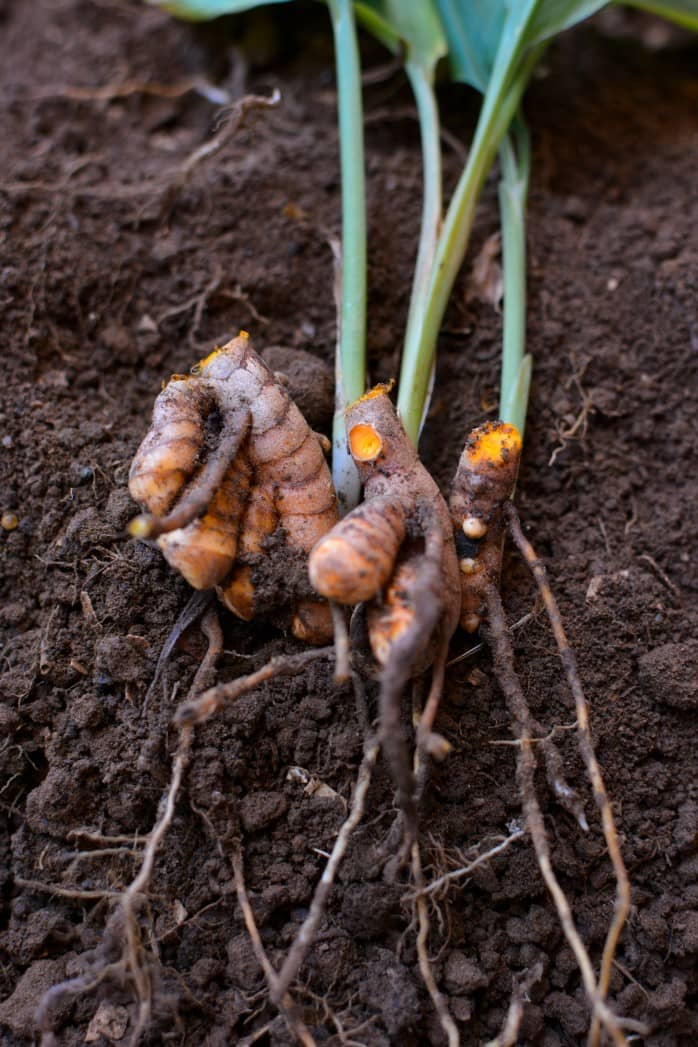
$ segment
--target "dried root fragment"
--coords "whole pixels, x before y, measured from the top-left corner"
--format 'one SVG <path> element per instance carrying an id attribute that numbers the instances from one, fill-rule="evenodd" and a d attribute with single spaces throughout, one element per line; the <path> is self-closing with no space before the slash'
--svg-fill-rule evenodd
<path id="1" fill-rule="evenodd" d="M 485 606 L 485 595 L 488 585 L 499 586 L 504 532 L 503 506 L 510 497 L 516 481 L 522 445 L 521 435 L 514 426 L 501 422 L 486 423 L 472 431 L 467 441 L 455 476 L 449 505 L 454 526 L 461 578 L 461 627 L 471 633 L 478 629 Z"/>
<path id="2" fill-rule="evenodd" d="M 66 980 L 51 987 L 39 1000 L 35 1017 L 37 1030 L 41 1035 L 40 1047 L 57 1047 L 58 1042 L 53 1030 L 52 1009 L 56 1000 L 66 995 L 77 996 L 91 992 L 106 979 L 126 980 L 132 985 L 137 1001 L 134 1025 L 129 1042 L 132 1047 L 138 1047 L 150 1023 L 153 999 L 152 969 L 156 961 L 143 938 L 140 913 L 145 904 L 152 879 L 155 861 L 173 820 L 178 795 L 191 759 L 193 736 L 193 725 L 186 724 L 179 730 L 179 740 L 172 766 L 170 782 L 160 801 L 155 825 L 142 841 L 145 845 L 139 870 L 134 879 L 122 892 L 106 891 L 90 892 L 91 896 L 113 899 L 117 905 L 105 928 L 102 941 L 95 955 L 95 961 L 84 975 Z M 192 683 L 188 697 L 190 701 L 209 682 L 221 653 L 223 638 L 215 610 L 209 607 L 202 621 L 202 629 L 208 641 L 208 649 Z M 52 892 L 83 898 L 85 893 L 51 887 Z M 114 945 L 121 951 L 118 959 L 106 959 Z"/>
<path id="3" fill-rule="evenodd" d="M 489 641 L 493 652 L 495 673 L 512 719 L 512 727 L 517 739 L 517 777 L 527 824 L 542 877 L 553 900 L 564 935 L 576 959 L 593 1016 L 591 1041 L 597 1041 L 600 1028 L 604 1029 L 616 1047 L 625 1047 L 627 1041 L 622 1026 L 630 1027 L 628 1021 L 621 1021 L 606 1002 L 605 966 L 606 950 L 600 979 L 597 983 L 590 956 L 575 925 L 570 905 L 553 868 L 550 842 L 535 787 L 536 759 L 531 715 L 515 665 L 512 646 L 498 589 L 489 585 L 486 592 Z M 617 911 L 606 943 L 612 957 L 621 925 Z"/>
<path id="4" fill-rule="evenodd" d="M 335 526 L 314 548 L 309 559 L 310 580 L 318 593 L 339 604 L 367 603 L 367 626 L 370 645 L 380 669 L 380 741 L 395 781 L 408 839 L 414 839 L 416 831 L 415 787 L 400 717 L 400 697 L 410 679 L 442 658 L 458 621 L 460 598 L 458 569 L 450 515 L 437 486 L 420 461 L 394 410 L 387 386 L 380 385 L 352 404 L 345 413 L 348 443 L 364 487 L 364 502 Z M 440 692 L 441 672 L 437 672 L 430 706 L 432 722 Z"/>
<path id="5" fill-rule="evenodd" d="M 304 560 L 314 545 L 337 521 L 336 497 L 319 436 L 312 431 L 285 388 L 250 345 L 246 331 L 198 363 L 189 376 L 174 375 L 156 400 L 151 428 L 133 460 L 129 483 L 132 497 L 148 510 L 131 523 L 131 533 L 140 538 L 154 538 L 168 561 L 197 589 L 215 588 L 225 606 L 246 621 L 269 607 L 260 605 L 256 575 L 263 565 L 266 576 L 285 577 L 284 556 L 288 554 Z M 291 628 L 294 635 L 311 643 L 323 643 L 333 634 L 329 606 L 299 588 L 291 594 Z M 270 564 L 272 536 L 284 538 L 274 546 L 275 560 Z"/>
<path id="6" fill-rule="evenodd" d="M 589 711 L 578 670 L 576 658 L 565 633 L 560 612 L 549 582 L 545 566 L 524 534 L 515 506 L 506 506 L 505 515 L 513 538 L 521 554 L 532 572 L 545 606 L 576 708 L 579 745 L 587 773 L 600 814 L 604 837 L 616 880 L 616 894 L 613 919 L 608 930 L 601 963 L 598 987 L 600 997 L 603 1002 L 608 991 L 616 949 L 630 910 L 631 898 L 630 882 L 622 855 L 612 807 L 594 749 L 589 720 Z M 597 1047 L 603 1018 L 596 1007 L 589 1039 L 590 1047 Z"/>

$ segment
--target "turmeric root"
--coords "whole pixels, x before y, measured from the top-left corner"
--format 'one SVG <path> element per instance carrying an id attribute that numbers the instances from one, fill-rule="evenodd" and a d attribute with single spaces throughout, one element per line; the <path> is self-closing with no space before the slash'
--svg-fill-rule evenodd
<path id="1" fill-rule="evenodd" d="M 336 497 L 319 438 L 311 429 L 282 385 L 250 345 L 246 331 L 199 362 L 188 376 L 174 375 L 156 401 L 151 428 L 133 460 L 129 483 L 131 495 L 149 511 L 131 522 L 130 532 L 138 537 L 155 539 L 169 563 L 196 589 L 216 588 L 222 603 L 246 621 L 258 614 L 256 572 L 261 563 L 282 578 L 282 562 L 269 564 L 271 536 L 283 535 L 281 548 L 303 558 L 337 520 Z M 333 633 L 328 605 L 301 591 L 292 595 L 292 632 L 310 643 L 324 643 Z"/>
<path id="2" fill-rule="evenodd" d="M 424 538 L 433 528 L 441 533 L 440 560 L 442 587 L 440 626 L 451 635 L 457 621 L 458 575 L 451 525 L 447 508 L 437 486 L 420 461 L 401 424 L 389 399 L 387 386 L 379 385 L 346 409 L 346 423 L 349 446 L 364 487 L 364 501 L 317 543 L 309 558 L 310 579 L 315 589 L 328 599 L 343 604 L 377 601 L 369 606 L 368 617 L 374 624 L 372 644 L 382 665 L 387 662 L 390 646 L 387 611 L 395 615 L 391 627 L 399 634 L 410 616 L 409 605 L 413 602 L 419 559 L 425 555 Z M 425 648 L 433 637 L 426 636 Z M 400 565 L 396 572 L 399 553 Z"/>
<path id="3" fill-rule="evenodd" d="M 199 590 L 212 588 L 231 571 L 236 558 L 240 524 L 250 486 L 250 469 L 242 457 L 238 456 L 229 466 L 201 517 L 184 526 L 165 531 L 158 539 L 158 545 L 170 565 L 180 572 L 192 587 Z M 165 517 L 160 526 L 167 522 Z"/>
<path id="4" fill-rule="evenodd" d="M 309 565 L 311 582 L 317 590 L 336 602 L 351 605 L 368 600 L 376 596 L 388 582 L 392 574 L 399 549 L 405 537 L 406 507 L 389 495 L 377 496 L 371 502 L 367 492 L 365 500 L 324 538 L 319 546 L 311 555 Z"/>
<path id="5" fill-rule="evenodd" d="M 279 517 L 273 502 L 273 493 L 264 486 L 258 485 L 249 492 L 248 499 L 241 522 L 238 544 L 238 554 L 242 562 L 236 565 L 219 590 L 220 599 L 226 607 L 243 620 L 250 621 L 254 616 L 254 584 L 249 560 L 265 554 L 264 542 L 277 529 Z"/>
<path id="6" fill-rule="evenodd" d="M 393 645 L 409 628 L 414 618 L 414 602 L 419 580 L 419 573 L 413 561 L 407 560 L 399 564 L 386 590 L 383 604 L 372 603 L 367 613 L 368 635 L 372 652 L 379 665 L 384 666 L 387 662 Z"/>
<path id="7" fill-rule="evenodd" d="M 367 624 L 370 646 L 380 667 L 380 740 L 395 781 L 409 839 L 414 838 L 416 823 L 413 776 L 400 721 L 400 695 L 410 678 L 430 667 L 437 653 L 443 653 L 458 622 L 460 602 L 459 572 L 449 511 L 434 481 L 420 461 L 389 399 L 389 386 L 378 386 L 348 407 L 345 418 L 349 446 L 364 487 L 364 502 L 336 525 L 312 550 L 309 560 L 310 579 L 317 592 L 336 603 L 351 604 L 367 601 Z"/>
<path id="8" fill-rule="evenodd" d="M 461 579 L 461 627 L 471 633 L 478 629 L 485 607 L 487 586 L 499 587 L 504 531 L 503 506 L 511 495 L 516 481 L 522 445 L 521 435 L 514 426 L 500 422 L 482 424 L 471 433 L 461 456 L 454 481 L 449 505 L 455 532 Z"/>

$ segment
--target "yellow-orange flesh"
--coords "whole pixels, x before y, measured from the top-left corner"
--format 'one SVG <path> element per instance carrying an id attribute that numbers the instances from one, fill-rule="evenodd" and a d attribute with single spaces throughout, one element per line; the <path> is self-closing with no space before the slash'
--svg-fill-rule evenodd
<path id="1" fill-rule="evenodd" d="M 481 466 L 487 464 L 495 466 L 504 465 L 511 460 L 511 456 L 519 456 L 522 446 L 522 438 L 517 428 L 507 423 L 488 423 L 473 433 L 466 448 L 466 453 L 471 463 L 475 466 Z"/>
<path id="2" fill-rule="evenodd" d="M 503 537 L 503 506 L 512 493 L 516 480 L 522 445 L 521 435 L 513 425 L 500 422 L 489 422 L 473 430 L 469 437 L 459 463 L 449 504 L 459 554 L 461 597 L 461 628 L 472 633 L 478 629 L 485 607 L 485 594 L 488 585 L 500 583 Z M 459 530 L 464 538 L 464 543 L 458 536 Z"/>
<path id="3" fill-rule="evenodd" d="M 350 429 L 348 436 L 350 450 L 354 459 L 363 462 L 375 461 L 383 449 L 383 439 L 371 424 L 359 424 Z"/>

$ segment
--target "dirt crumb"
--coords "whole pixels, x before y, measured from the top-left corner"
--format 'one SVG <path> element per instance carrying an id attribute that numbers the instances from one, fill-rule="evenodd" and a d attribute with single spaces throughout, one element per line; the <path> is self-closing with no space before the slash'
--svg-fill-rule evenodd
<path id="1" fill-rule="evenodd" d="M 640 677 L 641 683 L 659 703 L 676 709 L 685 710 L 698 708 L 698 639 L 679 644 L 664 644 L 642 655 L 639 661 Z"/>
<path id="2" fill-rule="evenodd" d="M 260 792 L 249 793 L 240 803 L 240 816 L 244 829 L 248 832 L 258 832 L 275 822 L 286 813 L 289 803 L 283 794 L 276 792 Z"/>
<path id="3" fill-rule="evenodd" d="M 473 960 L 460 951 L 451 951 L 446 960 L 444 973 L 445 983 L 449 992 L 456 994 L 468 994 L 486 986 L 489 980 L 487 976 Z"/>
<path id="4" fill-rule="evenodd" d="M 381 1014 L 385 1026 L 390 1036 L 396 1036 L 415 1023 L 420 1012 L 420 1008 L 417 988 L 413 976 L 388 950 L 376 949 L 373 960 L 366 967 L 359 991 L 363 1003 Z"/>
<path id="5" fill-rule="evenodd" d="M 13 993 L 0 1004 L 0 1023 L 17 1036 L 31 1037 L 34 1030 L 34 1018 L 38 1001 L 44 993 L 54 984 L 62 980 L 65 973 L 67 958 L 61 957 L 56 959 L 37 959 L 30 965 L 19 980 Z M 71 1006 L 71 1001 L 65 998 L 57 1004 L 57 1018 L 65 1017 Z"/>

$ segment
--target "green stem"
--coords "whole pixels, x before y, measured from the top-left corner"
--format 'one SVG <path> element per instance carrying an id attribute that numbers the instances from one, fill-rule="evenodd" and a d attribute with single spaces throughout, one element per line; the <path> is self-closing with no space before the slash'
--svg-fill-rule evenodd
<path id="1" fill-rule="evenodd" d="M 361 77 L 358 43 L 351 0 L 327 0 L 333 26 L 338 97 L 342 207 L 342 247 L 341 300 L 338 331 L 336 409 L 333 430 L 333 477 L 343 512 L 358 501 L 359 488 L 358 475 L 348 452 L 344 422 L 344 407 L 364 394 L 366 378 L 366 309 L 367 287 L 366 208 Z"/>
<path id="2" fill-rule="evenodd" d="M 513 122 L 512 131 L 503 139 L 500 151 L 501 179 L 499 189 L 502 241 L 504 297 L 501 382 L 500 387 L 500 419 L 516 426 L 523 436 L 527 405 L 530 370 L 530 358 L 525 356 L 526 332 L 526 245 L 525 216 L 530 170 L 530 141 L 526 126 L 519 114 Z"/>
<path id="3" fill-rule="evenodd" d="M 418 111 L 422 152 L 423 180 L 423 199 L 420 235 L 406 330 L 406 342 L 410 337 L 410 332 L 420 327 L 425 306 L 442 219 L 442 181 L 439 114 L 433 86 L 433 72 L 427 72 L 424 67 L 408 61 L 405 66 L 406 73 L 410 81 Z"/>
<path id="4" fill-rule="evenodd" d="M 410 438 L 416 444 L 425 403 L 438 334 L 451 292 L 466 252 L 479 193 L 493 163 L 497 150 L 518 106 L 528 79 L 542 48 L 535 48 L 524 60 L 515 78 L 511 78 L 510 69 L 503 63 L 498 75 L 492 78 L 484 100 L 467 163 L 452 198 L 439 239 L 421 326 L 412 330 L 404 352 L 399 387 L 398 410 Z"/>
<path id="5" fill-rule="evenodd" d="M 698 31 L 698 4 L 693 11 L 688 10 L 686 5 L 682 7 L 668 0 L 626 0 L 630 5 L 671 21 L 690 30 Z"/>

